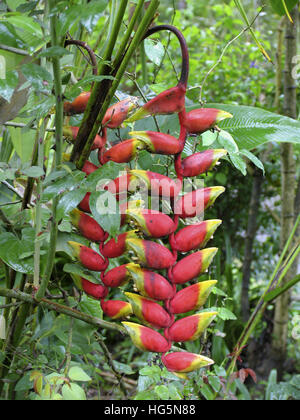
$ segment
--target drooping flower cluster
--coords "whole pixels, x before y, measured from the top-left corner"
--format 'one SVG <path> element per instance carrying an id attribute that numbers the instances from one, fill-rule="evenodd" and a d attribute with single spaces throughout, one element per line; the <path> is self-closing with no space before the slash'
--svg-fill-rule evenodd
<path id="1" fill-rule="evenodd" d="M 162 93 L 129 116 L 136 103 L 129 99 L 118 103 L 109 109 L 103 121 L 103 137 L 96 136 L 93 149 L 98 149 L 99 163 L 104 166 L 107 162 L 126 163 L 132 161 L 142 149 L 150 153 L 173 156 L 177 180 L 146 170 L 132 170 L 107 184 L 105 188 L 115 194 L 122 210 L 121 224 L 129 226 L 127 231 L 111 239 L 90 215 L 89 193 L 71 215 L 73 223 L 84 237 L 99 244 L 100 254 L 85 246 L 71 242 L 75 255 L 86 268 L 101 272 L 101 284 L 97 285 L 81 278 L 78 284 L 88 295 L 100 300 L 103 313 L 114 320 L 134 315 L 141 323 L 123 322 L 134 344 L 141 350 L 161 353 L 163 363 L 169 371 L 184 377 L 186 373 L 213 363 L 210 359 L 201 355 L 184 352 L 170 352 L 173 343 L 197 340 L 217 315 L 212 311 L 199 312 L 176 320 L 176 316 L 199 310 L 204 305 L 217 280 L 207 280 L 177 290 L 178 285 L 183 285 L 205 273 L 217 252 L 217 248 L 204 248 L 220 224 L 221 220 L 207 220 L 178 230 L 180 219 L 186 220 L 203 214 L 208 207 L 212 206 L 218 196 L 224 192 L 224 188 L 219 186 L 200 189 L 181 195 L 184 178 L 198 176 L 211 170 L 225 154 L 226 150 L 207 150 L 182 159 L 182 154 L 188 135 L 202 133 L 214 127 L 222 119 L 232 117 L 228 113 L 215 109 L 201 108 L 186 113 L 185 99 L 189 70 L 188 51 L 184 37 L 178 29 L 168 25 L 161 25 L 151 29 L 146 36 L 165 30 L 172 31 L 180 41 L 183 60 L 181 78 L 177 86 Z M 119 127 L 124 121 L 130 123 L 150 115 L 179 114 L 180 134 L 178 139 L 168 134 L 151 131 L 134 131 L 129 134 L 133 137 L 106 150 L 106 130 Z M 134 192 L 141 183 L 148 193 L 160 200 L 169 199 L 173 217 L 160 211 L 139 207 L 136 201 L 122 201 L 130 192 Z M 134 281 L 135 293 L 125 293 L 127 301 L 106 300 L 110 288 L 120 287 L 130 281 Z M 84 93 L 72 103 L 65 104 L 66 113 L 71 114 L 81 112 L 85 109 L 90 94 Z M 119 257 L 128 252 L 135 261 L 107 271 L 110 259 Z M 74 140 L 79 129 L 68 127 L 64 133 Z M 88 175 L 98 167 L 87 161 L 83 169 Z"/>

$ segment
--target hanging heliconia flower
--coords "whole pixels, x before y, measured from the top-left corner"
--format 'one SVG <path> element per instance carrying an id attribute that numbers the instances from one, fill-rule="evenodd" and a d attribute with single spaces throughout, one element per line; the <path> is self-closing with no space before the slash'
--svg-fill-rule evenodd
<path id="1" fill-rule="evenodd" d="M 218 280 L 205 279 L 201 282 L 199 278 L 207 272 L 218 249 L 205 247 L 221 224 L 221 220 L 204 220 L 192 225 L 187 224 L 188 219 L 197 216 L 204 216 L 205 212 L 225 190 L 224 186 L 215 186 L 200 189 L 181 195 L 184 177 L 196 177 L 212 170 L 227 153 L 224 149 L 208 150 L 197 152 L 182 159 L 182 154 L 188 134 L 199 134 L 211 129 L 216 129 L 219 122 L 233 115 L 219 109 L 203 108 L 186 112 L 185 101 L 189 71 L 189 55 L 185 39 L 179 30 L 168 24 L 152 27 L 146 34 L 145 38 L 157 32 L 165 30 L 170 31 L 176 35 L 180 43 L 182 55 L 182 70 L 178 85 L 163 92 L 130 115 L 137 104 L 136 99 L 128 98 L 111 106 L 104 117 L 102 127 L 103 137 L 97 136 L 92 149 L 98 149 L 99 164 L 104 165 L 110 162 L 125 164 L 137 158 L 140 151 L 174 157 L 176 179 L 148 170 L 130 169 L 106 184 L 104 189 L 114 194 L 120 205 L 122 233 L 111 238 L 91 216 L 89 202 L 91 193 L 87 193 L 79 205 L 79 210 L 71 211 L 71 221 L 81 235 L 88 240 L 99 244 L 99 253 L 88 247 L 76 242 L 69 242 L 75 256 L 84 267 L 100 273 L 101 284 L 94 284 L 79 276 L 73 276 L 78 288 L 99 301 L 104 315 L 115 320 L 133 317 L 140 323 L 122 322 L 135 346 L 144 351 L 161 353 L 162 362 L 168 370 L 181 378 L 186 379 L 188 373 L 213 364 L 212 360 L 204 356 L 187 352 L 170 352 L 173 343 L 180 343 L 197 340 L 212 323 L 218 312 L 203 309 Z M 106 128 L 113 129 L 148 116 L 163 115 L 177 113 L 180 126 L 180 133 L 178 139 L 169 134 L 151 131 L 130 131 L 131 139 L 124 140 L 110 148 L 106 147 Z M 150 194 L 158 200 L 169 200 L 171 216 L 147 207 L 148 200 L 128 201 L 127 196 L 135 192 Z M 84 111 L 91 93 L 85 92 L 73 102 L 64 104 L 65 113 L 70 115 Z M 134 293 L 126 291 L 123 297 L 129 301 L 107 299 L 109 290 L 129 285 L 132 280 Z M 87 161 L 82 171 L 88 175 L 99 168 Z M 109 268 L 109 259 L 122 257 L 124 261 L 120 266 Z M 64 134 L 75 139 L 79 128 L 67 127 Z"/>
<path id="2" fill-rule="evenodd" d="M 189 134 L 201 134 L 208 130 L 213 128 L 221 121 L 228 118 L 234 117 L 229 113 L 225 111 L 212 108 L 199 108 L 201 109 L 196 109 L 189 112 L 185 115 L 184 121 L 184 125 L 187 130 Z"/>

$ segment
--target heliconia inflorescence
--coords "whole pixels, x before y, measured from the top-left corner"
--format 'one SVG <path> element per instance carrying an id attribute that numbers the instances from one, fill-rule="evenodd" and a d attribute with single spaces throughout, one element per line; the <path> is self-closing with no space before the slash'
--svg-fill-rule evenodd
<path id="1" fill-rule="evenodd" d="M 96 136 L 92 150 L 98 149 L 99 164 L 104 165 L 111 161 L 122 164 L 135 160 L 141 150 L 154 154 L 173 156 L 177 180 L 149 170 L 129 169 L 118 177 L 106 183 L 103 188 L 115 195 L 120 207 L 122 233 L 111 238 L 92 217 L 89 203 L 91 192 L 87 194 L 78 206 L 80 210 L 73 210 L 70 215 L 72 223 L 87 240 L 99 244 L 99 253 L 88 247 L 76 242 L 69 242 L 75 256 L 85 268 L 100 273 L 101 284 L 95 284 L 79 276 L 72 276 L 78 288 L 99 301 L 104 315 L 114 320 L 134 317 L 135 322 L 122 322 L 135 346 L 144 351 L 161 353 L 162 362 L 168 370 L 181 378 L 186 378 L 186 374 L 215 363 L 207 357 L 187 352 L 170 352 L 173 343 L 197 340 L 215 319 L 217 312 L 211 310 L 201 311 L 217 283 L 217 280 L 200 280 L 198 276 L 205 275 L 218 249 L 207 245 L 222 222 L 221 220 L 207 220 L 187 225 L 187 219 L 201 216 L 226 189 L 219 186 L 208 187 L 181 194 L 184 177 L 196 177 L 212 170 L 227 153 L 224 149 L 210 149 L 195 153 L 182 159 L 182 154 L 188 134 L 200 134 L 211 129 L 217 129 L 217 124 L 224 119 L 233 117 L 226 111 L 204 107 L 186 113 L 185 100 L 189 70 L 189 56 L 185 39 L 179 30 L 167 24 L 152 27 L 146 34 L 145 38 L 159 31 L 165 30 L 173 32 L 179 40 L 183 59 L 181 77 L 178 85 L 163 92 L 130 115 L 137 105 L 136 98 L 128 98 L 111 106 L 105 114 L 102 130 L 103 136 Z M 164 115 L 178 113 L 180 134 L 178 139 L 169 134 L 152 131 L 130 131 L 131 139 L 127 139 L 109 148 L 106 141 L 106 130 L 116 128 L 148 116 Z M 170 199 L 171 215 L 146 208 L 142 200 L 128 201 L 126 196 L 141 190 L 161 200 Z M 84 92 L 71 103 L 63 104 L 66 115 L 84 112 L 90 96 L 90 92 Z M 132 280 L 134 292 L 125 291 L 123 300 L 108 298 L 109 291 L 124 286 L 128 287 Z M 122 265 L 109 267 L 109 259 L 129 257 L 130 261 Z M 66 127 L 64 132 L 71 140 L 75 140 L 79 129 L 75 127 Z M 82 169 L 88 176 L 99 168 L 88 160 Z M 194 280 L 196 284 L 186 284 Z M 183 228 L 180 219 L 186 224 Z"/>

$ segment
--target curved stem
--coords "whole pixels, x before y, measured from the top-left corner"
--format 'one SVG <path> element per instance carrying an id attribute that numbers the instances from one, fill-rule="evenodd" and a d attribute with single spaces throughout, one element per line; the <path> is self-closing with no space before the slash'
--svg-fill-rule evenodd
<path id="1" fill-rule="evenodd" d="M 180 43 L 182 58 L 182 64 L 181 75 L 180 79 L 179 84 L 184 85 L 186 88 L 187 86 L 189 74 L 189 56 L 188 47 L 185 39 L 181 31 L 179 30 L 175 27 L 171 25 L 165 24 L 166 25 L 162 25 L 156 26 L 148 30 L 144 38 L 142 39 L 145 39 L 157 32 L 166 30 L 171 32 L 175 34 L 178 39 Z"/>
<path id="2" fill-rule="evenodd" d="M 71 45 L 75 45 L 84 49 L 88 52 L 93 68 L 93 73 L 94 75 L 98 75 L 98 71 L 96 55 L 95 54 L 91 47 L 85 42 L 77 40 L 66 40 L 65 43 L 65 47 Z"/>

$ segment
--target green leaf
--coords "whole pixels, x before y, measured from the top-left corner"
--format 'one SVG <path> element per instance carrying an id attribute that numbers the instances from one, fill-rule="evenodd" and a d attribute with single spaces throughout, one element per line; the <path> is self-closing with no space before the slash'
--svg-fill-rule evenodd
<path id="1" fill-rule="evenodd" d="M 71 53 L 71 52 L 64 48 L 59 46 L 54 46 L 43 50 L 42 52 L 38 54 L 38 57 L 46 57 L 51 58 L 58 57 L 60 58 L 66 55 L 70 55 Z"/>
<path id="2" fill-rule="evenodd" d="M 127 375 L 131 375 L 135 373 L 131 368 L 129 365 L 119 362 L 114 360 L 113 363 L 114 366 L 118 372 Z"/>
<path id="3" fill-rule="evenodd" d="M 272 8 L 278 15 L 283 16 L 287 13 L 286 12 L 283 2 L 283 0 L 270 0 L 271 6 Z M 299 0 L 284 0 L 287 10 L 290 11 L 297 5 L 298 1 Z"/>
<path id="4" fill-rule="evenodd" d="M 151 62 L 152 61 L 155 65 L 159 66 L 161 63 L 165 53 L 163 45 L 159 42 L 155 42 L 151 39 L 147 39 L 144 41 L 145 45 L 145 52 Z"/>
<path id="5" fill-rule="evenodd" d="M 24 273 L 33 274 L 33 257 L 22 260 L 19 256 L 27 252 L 33 255 L 34 251 L 34 242 L 23 237 L 23 239 L 21 240 L 11 233 L 6 232 L 0 235 L 0 258 L 10 267 L 14 270 L 18 272 Z"/>
<path id="6" fill-rule="evenodd" d="M 20 39 L 12 25 L 6 22 L 0 22 L 1 43 L 6 44 L 4 45 L 10 46 L 16 48 L 23 48 L 24 46 L 24 42 Z"/>
<path id="7" fill-rule="evenodd" d="M 64 385 L 62 388 L 62 395 L 64 400 L 82 400 L 80 401 L 86 400 L 86 396 L 84 391 L 79 385 L 72 383 L 69 385 Z"/>
<path id="8" fill-rule="evenodd" d="M 263 171 L 263 174 L 265 174 L 265 171 L 263 163 L 252 153 L 249 151 L 244 149 L 240 151 L 240 155 L 241 154 L 245 156 L 256 166 Z"/>
<path id="9" fill-rule="evenodd" d="M 73 263 L 71 264 L 65 264 L 63 270 L 65 272 L 69 274 L 74 274 L 81 277 L 85 278 L 85 279 L 95 283 L 98 284 L 97 279 L 98 278 L 91 273 L 93 272 L 91 272 L 80 265 L 78 265 Z"/>
<path id="10" fill-rule="evenodd" d="M 103 313 L 98 301 L 88 296 L 84 295 L 83 296 L 81 301 L 78 307 L 82 310 L 81 311 L 94 317 L 102 319 L 103 317 Z"/>
<path id="11" fill-rule="evenodd" d="M 73 381 L 88 382 L 92 380 L 92 378 L 86 374 L 82 368 L 78 366 L 73 366 L 75 367 L 71 367 L 68 374 L 69 378 Z"/>
<path id="12" fill-rule="evenodd" d="M 63 194 L 59 201 L 57 212 L 57 216 L 58 220 L 62 219 L 67 215 L 75 208 L 78 206 L 78 205 L 83 199 L 86 194 L 86 190 L 83 188 L 77 188 L 64 194 Z"/>
<path id="13" fill-rule="evenodd" d="M 234 166 L 245 176 L 247 175 L 247 167 L 245 162 L 242 158 L 238 153 L 230 153 L 230 159 Z"/>
<path id="14" fill-rule="evenodd" d="M 165 385 L 159 385 L 155 387 L 154 390 L 158 397 L 162 400 L 169 400 L 170 395 L 169 392 L 168 387 Z"/>
<path id="15" fill-rule="evenodd" d="M 0 77 L 0 96 L 6 100 L 8 102 L 10 102 L 14 92 L 18 84 L 19 79 L 18 77 L 18 73 L 15 71 L 11 71 L 6 73 L 6 79 L 1 79 Z"/>
<path id="16" fill-rule="evenodd" d="M 29 161 L 32 155 L 34 144 L 35 138 L 35 134 L 34 130 L 24 129 L 19 128 L 9 127 L 9 131 L 11 136 L 11 139 L 15 149 L 22 162 L 25 163 Z"/>
<path id="17" fill-rule="evenodd" d="M 52 83 L 52 75 L 43 67 L 33 63 L 29 64 L 22 65 L 22 72 L 24 76 L 25 76 L 27 80 L 29 85 L 33 87 L 37 92 L 51 91 Z M 26 82 L 21 88 L 27 87 Z"/>
<path id="18" fill-rule="evenodd" d="M 107 232 L 112 236 L 114 236 L 119 232 L 121 220 L 119 207 L 116 199 L 113 194 L 107 191 L 100 191 L 91 194 L 89 203 L 92 214 L 94 218 L 106 232 Z"/>
<path id="19" fill-rule="evenodd" d="M 23 14 L 15 14 L 6 18 L 7 22 L 11 23 L 14 27 L 15 30 L 20 38 L 34 50 L 42 46 L 45 42 L 42 30 L 40 26 L 34 19 Z"/>
<path id="20" fill-rule="evenodd" d="M 217 140 L 218 134 L 217 132 L 207 131 L 206 132 L 202 134 L 202 145 L 205 147 L 207 147 L 214 143 Z"/>
<path id="21" fill-rule="evenodd" d="M 25 175 L 29 177 L 36 178 L 38 178 L 44 175 L 44 170 L 41 168 L 37 166 L 34 166 L 27 169 L 25 169 L 21 172 Z"/>
<path id="22" fill-rule="evenodd" d="M 251 150 L 267 142 L 281 142 L 300 143 L 300 122 L 290 118 L 266 111 L 260 108 L 247 106 L 237 105 L 213 104 L 208 104 L 205 106 L 224 110 L 232 114 L 234 118 L 221 121 L 218 126 L 228 132 L 233 136 L 240 150 L 244 149 Z"/>
<path id="23" fill-rule="evenodd" d="M 236 153 L 240 150 L 239 149 L 234 139 L 230 133 L 226 131 L 222 130 L 221 130 L 217 139 L 221 146 L 225 149 L 230 153 Z"/>

